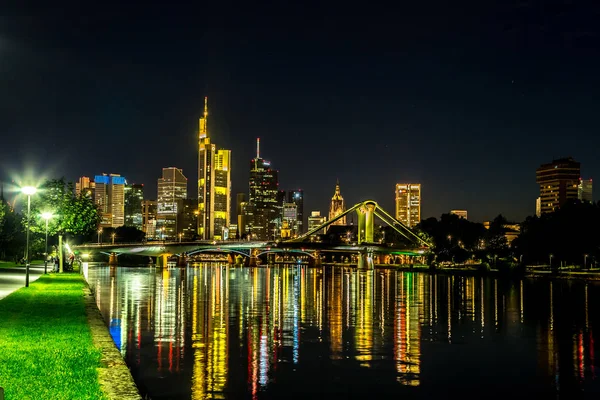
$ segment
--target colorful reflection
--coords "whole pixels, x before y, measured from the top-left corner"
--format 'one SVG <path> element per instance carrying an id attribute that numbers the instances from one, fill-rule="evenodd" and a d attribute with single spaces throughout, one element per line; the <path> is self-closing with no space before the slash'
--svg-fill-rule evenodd
<path id="1" fill-rule="evenodd" d="M 600 285 L 592 283 L 542 280 L 506 281 L 491 278 L 450 276 L 391 270 L 360 271 L 348 268 L 311 268 L 304 266 L 244 268 L 208 264 L 185 269 L 89 267 L 88 278 L 113 339 L 125 358 L 142 392 L 153 399 L 209 399 L 274 396 L 299 390 L 308 393 L 359 393 L 374 384 L 389 394 L 415 389 L 436 396 L 457 388 L 522 387 L 537 393 L 600 390 L 596 377 L 597 365 L 593 327 L 598 317 L 595 311 L 600 300 Z M 488 371 L 474 382 L 471 376 L 479 370 Z"/>

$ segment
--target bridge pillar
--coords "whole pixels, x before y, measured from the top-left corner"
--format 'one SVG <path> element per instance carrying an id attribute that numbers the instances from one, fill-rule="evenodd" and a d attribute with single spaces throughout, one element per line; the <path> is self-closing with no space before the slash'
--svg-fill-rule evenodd
<path id="1" fill-rule="evenodd" d="M 315 251 L 313 254 L 314 258 L 311 257 L 310 256 L 308 261 L 309 263 L 308 265 L 311 267 L 321 267 L 322 265 L 322 261 L 321 256 L 319 251 Z"/>
<path id="2" fill-rule="evenodd" d="M 113 253 L 110 254 L 108 264 L 111 266 L 116 266 L 118 263 L 117 254 L 113 252 Z"/>
<path id="3" fill-rule="evenodd" d="M 160 267 L 166 268 L 167 267 L 169 254 L 162 254 L 158 256 L 157 257 L 157 265 Z"/>
<path id="4" fill-rule="evenodd" d="M 186 267 L 187 265 L 187 260 L 188 262 L 187 256 L 183 255 L 181 255 L 177 257 L 177 263 L 178 267 Z"/>
<path id="5" fill-rule="evenodd" d="M 235 259 L 233 255 L 230 252 L 227 256 L 227 260 L 228 264 L 232 265 L 233 264 L 235 263 Z"/>
<path id="6" fill-rule="evenodd" d="M 376 207 L 375 203 L 367 202 L 362 205 L 356 209 L 358 220 L 358 243 L 364 243 L 362 242 L 373 243 L 374 241 L 374 212 Z"/>
<path id="7" fill-rule="evenodd" d="M 361 252 L 360 254 L 359 252 L 358 263 L 358 269 L 365 270 L 372 270 L 374 267 L 373 257 L 373 253 L 371 252 Z"/>
<path id="8" fill-rule="evenodd" d="M 235 257 L 235 261 L 234 265 L 239 267 L 244 266 L 245 258 L 242 256 L 238 254 Z"/>

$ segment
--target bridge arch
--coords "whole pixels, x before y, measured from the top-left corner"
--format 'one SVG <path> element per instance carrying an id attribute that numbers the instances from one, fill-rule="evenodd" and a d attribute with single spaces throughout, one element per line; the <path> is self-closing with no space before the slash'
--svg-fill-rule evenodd
<path id="1" fill-rule="evenodd" d="M 271 250 L 266 250 L 261 252 L 255 255 L 258 257 L 265 254 L 281 253 L 290 254 L 303 254 L 309 256 L 314 259 L 317 259 L 314 255 L 309 252 L 300 250 L 294 250 L 274 249 L 269 249 Z"/>
<path id="2" fill-rule="evenodd" d="M 238 250 L 232 249 L 218 249 L 209 248 L 205 249 L 200 249 L 196 250 L 186 253 L 188 256 L 196 254 L 205 252 L 220 253 L 235 253 L 241 255 L 245 257 L 250 257 L 250 254 Z"/>

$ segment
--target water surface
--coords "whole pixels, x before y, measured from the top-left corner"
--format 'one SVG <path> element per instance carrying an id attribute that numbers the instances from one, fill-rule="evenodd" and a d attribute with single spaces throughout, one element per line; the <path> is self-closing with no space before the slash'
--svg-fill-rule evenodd
<path id="1" fill-rule="evenodd" d="M 251 268 L 235 268 L 222 265 L 208 264 L 185 269 L 175 268 L 90 266 L 86 274 L 103 316 L 142 393 L 153 400 L 163 399 L 362 398 L 445 398 L 452 394 L 465 398 L 598 398 L 600 392 L 596 341 L 600 339 L 592 327 L 599 327 L 600 287 L 599 283 L 568 280 L 532 280 L 510 281 L 491 278 L 450 276 L 388 270 L 360 271 L 338 267 L 314 268 L 299 266 Z"/>

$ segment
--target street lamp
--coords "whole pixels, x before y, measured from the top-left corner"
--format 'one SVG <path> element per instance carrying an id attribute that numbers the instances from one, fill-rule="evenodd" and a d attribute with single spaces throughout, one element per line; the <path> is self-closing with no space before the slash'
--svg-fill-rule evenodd
<path id="1" fill-rule="evenodd" d="M 44 274 L 47 274 L 47 264 L 48 258 L 47 260 L 48 252 L 48 222 L 51 217 L 52 219 L 52 213 L 48 212 L 43 212 L 41 215 L 42 217 L 45 221 L 45 249 L 44 270 Z"/>
<path id="2" fill-rule="evenodd" d="M 553 254 L 549 254 L 549 265 L 551 270 L 552 267 L 552 262 Z"/>
<path id="3" fill-rule="evenodd" d="M 115 237 L 116 237 L 116 233 L 113 232 L 111 235 L 112 240 L 112 244 L 114 245 Z"/>
<path id="4" fill-rule="evenodd" d="M 102 235 L 103 229 L 101 228 L 99 228 L 97 232 L 98 234 L 98 245 L 100 245 L 101 233 Z"/>
<path id="5" fill-rule="evenodd" d="M 179 239 L 179 242 L 180 244 L 182 239 L 183 233 L 179 233 L 178 235 Z"/>
<path id="6" fill-rule="evenodd" d="M 588 255 L 589 254 L 584 254 L 584 270 L 586 267 L 586 263 Z"/>
<path id="7" fill-rule="evenodd" d="M 26 276 L 25 287 L 29 287 L 29 244 L 30 222 L 30 204 L 31 196 L 37 192 L 37 188 L 30 186 L 26 186 L 21 188 L 22 193 L 28 196 L 27 211 L 27 221 L 26 244 Z"/>

